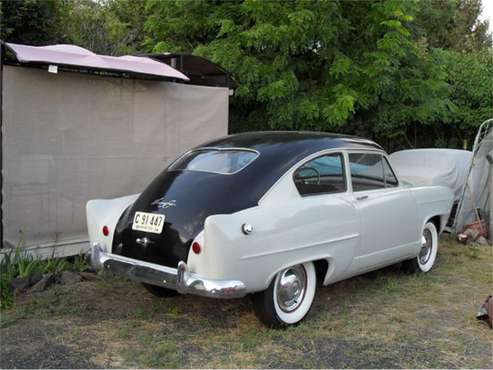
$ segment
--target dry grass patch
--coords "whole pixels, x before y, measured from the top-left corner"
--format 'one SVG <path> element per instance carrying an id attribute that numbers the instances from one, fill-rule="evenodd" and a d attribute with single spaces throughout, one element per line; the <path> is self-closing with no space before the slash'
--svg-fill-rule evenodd
<path id="1" fill-rule="evenodd" d="M 8 345 L 1 348 L 2 368 L 30 362 L 28 341 L 12 340 L 13 335 L 23 336 L 26 325 L 35 325 L 41 332 L 46 329 L 48 339 L 41 343 L 46 349 L 61 344 L 65 367 L 91 366 L 106 367 L 300 367 L 493 367 L 493 332 L 474 318 L 479 305 L 491 291 L 493 284 L 493 256 L 491 246 L 468 248 L 445 237 L 441 239 L 439 259 L 432 273 L 424 275 L 405 275 L 395 266 L 319 289 L 312 310 L 304 322 L 295 327 L 279 331 L 268 329 L 261 325 L 254 316 L 249 298 L 231 301 L 218 301 L 189 296 L 160 299 L 153 297 L 137 284 L 114 280 L 85 282 L 69 287 L 59 287 L 38 295 L 24 298 L 16 303 L 15 308 L 2 312 L 0 333 L 2 341 L 9 335 Z M 86 356 L 86 363 L 80 360 L 82 354 Z M 31 367 L 39 367 L 39 363 L 31 363 Z"/>

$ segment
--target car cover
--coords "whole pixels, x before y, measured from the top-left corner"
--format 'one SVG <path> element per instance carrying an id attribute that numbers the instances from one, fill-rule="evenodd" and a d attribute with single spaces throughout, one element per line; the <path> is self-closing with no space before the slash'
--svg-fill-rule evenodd
<path id="1" fill-rule="evenodd" d="M 454 227 L 456 231 L 461 232 L 465 226 L 473 222 L 477 221 L 478 216 L 487 223 L 489 222 L 490 240 L 493 240 L 493 223 L 491 219 L 493 204 L 491 196 L 493 186 L 492 182 L 493 172 L 493 118 L 486 121 L 481 125 L 475 140 L 473 149 L 474 157 L 468 169 L 468 176 L 467 185 L 464 189 L 461 195 L 461 202 L 457 214 Z"/>
<path id="2" fill-rule="evenodd" d="M 401 180 L 405 181 L 415 186 L 421 186 L 440 185 L 449 187 L 454 193 L 454 200 L 458 201 L 462 194 L 463 190 L 472 158 L 472 151 L 449 149 L 415 149 L 395 152 L 390 155 L 391 164 Z"/>

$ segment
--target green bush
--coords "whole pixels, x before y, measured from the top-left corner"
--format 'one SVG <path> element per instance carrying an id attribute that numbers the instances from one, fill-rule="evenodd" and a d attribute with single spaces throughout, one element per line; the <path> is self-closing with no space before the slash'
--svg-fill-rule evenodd
<path id="1" fill-rule="evenodd" d="M 69 262 L 67 260 L 63 259 L 57 259 L 52 257 L 52 258 L 45 260 L 41 261 L 42 271 L 44 273 L 55 273 L 53 274 L 59 273 L 66 270 L 71 270 L 71 266 Z"/>
<path id="2" fill-rule="evenodd" d="M 83 255 L 79 255 L 74 257 L 71 265 L 71 269 L 74 271 L 79 272 L 83 272 L 88 270 L 89 268 L 89 266 L 84 256 Z"/>

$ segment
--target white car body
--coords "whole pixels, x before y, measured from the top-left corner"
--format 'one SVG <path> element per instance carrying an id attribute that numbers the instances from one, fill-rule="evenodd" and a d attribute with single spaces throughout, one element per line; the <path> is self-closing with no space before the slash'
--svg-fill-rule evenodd
<path id="1" fill-rule="evenodd" d="M 254 206 L 229 214 L 213 214 L 206 216 L 201 232 L 193 238 L 202 247 L 200 255 L 189 249 L 185 273 L 202 281 L 221 283 L 231 281 L 243 283 L 242 288 L 234 297 L 265 290 L 279 271 L 291 266 L 311 261 L 327 261 L 322 283 L 325 285 L 405 260 L 416 257 L 422 246 L 422 233 L 425 223 L 431 220 L 440 233 L 443 229 L 451 208 L 453 195 L 449 188 L 438 186 L 411 187 L 400 182 L 395 187 L 354 192 L 352 186 L 348 153 L 377 153 L 387 158 L 386 152 L 375 147 L 342 147 L 319 150 L 310 154 L 295 163 L 278 179 Z M 341 193 L 301 196 L 293 180 L 294 172 L 304 163 L 323 154 L 342 153 L 346 173 L 346 191 Z M 93 200 L 87 203 L 87 220 L 90 239 L 93 245 L 97 245 L 99 255 L 104 254 L 108 258 L 130 259 L 112 254 L 113 235 L 121 214 L 139 198 L 138 194 L 111 200 Z M 207 293 L 176 288 L 180 291 L 222 297 L 227 295 Z M 160 269 L 167 273 L 178 273 L 175 266 L 165 266 Z M 146 267 L 159 269 L 158 263 L 142 262 Z M 109 235 L 105 236 L 101 232 L 103 225 L 109 229 Z M 248 234 L 242 230 L 245 224 L 252 228 Z M 201 290 L 209 283 L 201 283 Z"/>

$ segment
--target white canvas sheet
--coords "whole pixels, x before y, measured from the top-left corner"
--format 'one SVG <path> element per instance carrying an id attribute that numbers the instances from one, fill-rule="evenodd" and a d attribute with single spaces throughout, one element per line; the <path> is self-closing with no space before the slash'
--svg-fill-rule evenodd
<path id="1" fill-rule="evenodd" d="M 416 186 L 433 185 L 439 185 L 448 186 L 454 193 L 454 198 L 457 200 L 461 197 L 464 184 L 466 183 L 467 174 L 472 158 L 472 151 L 449 149 L 416 149 L 414 150 L 406 150 L 395 152 L 390 155 L 390 160 L 400 179 L 410 183 Z"/>
<path id="2" fill-rule="evenodd" d="M 207 140 L 226 135 L 228 126 L 228 89 L 188 85 L 165 82 L 134 80 L 69 73 L 52 74 L 40 69 L 4 66 L 3 95 L 3 187 L 4 239 L 15 245 L 21 237 L 27 246 L 58 243 L 87 239 L 85 221 L 85 203 L 92 198 L 111 198 L 140 192 L 159 172 L 182 152 Z"/>
<path id="3" fill-rule="evenodd" d="M 189 81 L 189 78 L 179 71 L 164 63 L 159 62 L 146 57 L 140 57 L 127 55 L 118 57 L 102 55 L 101 56 L 79 46 L 63 44 L 43 46 L 33 46 L 10 43 L 5 43 L 6 47 L 12 50 L 20 62 L 43 62 L 58 65 L 66 65 L 88 67 L 107 71 L 111 70 L 120 71 L 124 71 L 162 77 L 168 77 L 182 80 Z"/>
<path id="4" fill-rule="evenodd" d="M 468 187 L 465 189 L 463 201 L 460 211 L 456 218 L 456 230 L 460 232 L 468 224 L 476 221 L 475 208 L 480 209 L 483 218 L 492 222 L 491 217 L 493 215 L 491 195 L 493 191 L 492 175 L 493 175 L 492 165 L 487 158 L 488 154 L 493 159 L 493 129 L 483 139 L 480 143 L 475 155 L 468 181 Z M 490 240 L 493 240 L 493 235 L 490 235 Z"/>

